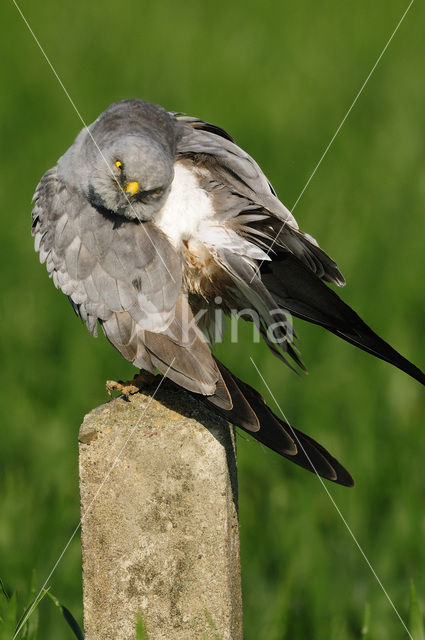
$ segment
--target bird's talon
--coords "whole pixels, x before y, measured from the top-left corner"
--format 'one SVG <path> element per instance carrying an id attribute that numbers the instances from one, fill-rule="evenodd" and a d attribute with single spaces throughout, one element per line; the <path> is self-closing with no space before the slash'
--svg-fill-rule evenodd
<path id="1" fill-rule="evenodd" d="M 133 379 L 129 381 L 125 381 L 106 380 L 106 389 L 108 394 L 112 397 L 112 391 L 117 391 L 128 400 L 130 395 L 137 393 L 143 389 L 143 387 L 154 382 L 155 378 L 153 374 L 146 372 L 140 373 L 135 375 Z"/>

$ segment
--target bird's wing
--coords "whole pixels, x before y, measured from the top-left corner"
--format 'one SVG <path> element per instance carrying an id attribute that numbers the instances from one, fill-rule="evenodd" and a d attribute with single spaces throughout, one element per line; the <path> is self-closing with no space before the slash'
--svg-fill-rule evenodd
<path id="1" fill-rule="evenodd" d="M 264 285 L 279 305 L 295 316 L 312 323 L 319 325 L 357 347 L 395 366 L 423 384 L 425 384 L 425 374 L 375 333 L 359 316 L 351 307 L 341 300 L 337 294 L 311 273 L 302 262 L 290 253 L 281 252 L 273 261 L 263 263 L 261 267 L 261 279 Z"/>
<path id="2" fill-rule="evenodd" d="M 182 291 L 176 305 L 173 321 L 164 331 L 158 332 L 144 331 L 143 342 L 154 366 L 171 378 L 175 382 L 186 389 L 204 395 L 212 395 L 216 393 L 220 399 L 219 403 L 228 409 L 232 406 L 229 394 L 225 388 L 216 389 L 218 383 L 221 379 L 221 375 L 203 335 L 197 326 L 186 296 Z"/>
<path id="3" fill-rule="evenodd" d="M 96 332 L 97 320 L 107 321 L 113 313 L 128 312 L 136 323 L 145 330 L 164 330 L 173 319 L 174 309 L 181 287 L 181 259 L 163 234 L 151 224 L 123 220 L 99 211 L 92 207 L 85 198 L 59 180 L 54 167 L 44 175 L 35 192 L 33 214 L 33 232 L 36 250 L 40 251 L 40 261 L 46 263 L 47 269 L 54 282 L 69 298 L 75 310 L 83 319 L 92 333 Z"/>
<path id="4" fill-rule="evenodd" d="M 217 250 L 217 259 L 228 274 L 233 282 L 240 298 L 240 309 L 255 309 L 259 317 L 250 319 L 257 322 L 257 327 L 262 334 L 267 344 L 272 351 L 291 368 L 293 368 L 285 357 L 287 353 L 301 369 L 305 369 L 294 343 L 295 333 L 292 326 L 291 319 L 287 314 L 284 307 L 280 308 L 278 303 L 265 286 L 251 261 L 240 255 L 234 253 L 228 249 Z"/>
<path id="5" fill-rule="evenodd" d="M 198 119 L 185 116 L 177 116 L 177 157 L 189 157 L 205 177 L 204 186 L 213 197 L 217 216 L 245 235 L 248 235 L 253 242 L 273 252 L 275 246 L 283 248 L 297 256 L 314 273 L 323 280 L 342 286 L 345 281 L 336 264 L 318 245 L 315 239 L 300 230 L 294 217 L 277 197 L 270 183 L 254 159 L 232 141 L 231 137 L 221 129 Z M 256 214 L 263 215 L 263 218 L 251 221 L 245 216 Z"/>
<path id="6" fill-rule="evenodd" d="M 181 291 L 181 260 L 162 232 L 148 222 L 140 224 L 99 213 L 84 198 L 57 179 L 56 172 L 53 168 L 45 174 L 36 190 L 33 214 L 33 232 L 37 249 L 55 283 L 69 298 L 76 312 L 86 323 L 89 330 L 96 335 L 98 319 L 107 338 L 127 359 L 138 367 L 153 371 L 155 367 L 188 390 L 203 394 L 213 394 L 221 376 L 203 336 L 196 325 L 185 295 Z M 223 393 L 222 406 L 231 407 L 228 394 Z"/>
<path id="7" fill-rule="evenodd" d="M 172 321 L 166 329 L 156 332 L 144 330 L 134 319 L 129 312 L 116 312 L 100 324 L 109 341 L 130 361 L 136 366 L 152 372 L 156 369 L 187 390 L 202 395 L 215 395 L 217 402 L 223 409 L 230 409 L 232 405 L 230 396 L 221 380 L 221 375 L 203 335 L 196 325 L 185 294 L 181 293 L 176 304 Z"/>
<path id="8" fill-rule="evenodd" d="M 234 278 L 238 278 L 243 289 L 243 282 L 264 301 L 266 295 L 276 302 L 276 306 L 308 321 L 322 326 L 345 340 L 401 369 L 425 385 L 425 374 L 402 356 L 367 326 L 352 309 L 339 298 L 324 282 L 343 285 L 344 280 L 335 263 L 318 245 L 312 237 L 301 232 L 289 211 L 280 203 L 258 165 L 221 130 L 199 120 L 180 116 L 180 140 L 177 146 L 177 152 L 184 156 L 189 156 L 197 167 L 206 173 L 205 186 L 216 200 L 216 208 L 227 226 L 266 252 L 271 248 L 267 259 L 260 260 L 261 269 L 258 275 L 253 259 L 248 266 L 241 255 L 234 255 L 231 262 L 221 254 L 224 267 L 231 270 Z M 288 348 L 288 342 L 284 342 L 279 349 L 271 348 L 278 356 L 281 349 L 288 351 L 297 362 L 297 357 Z M 248 279 L 243 277 L 242 272 L 252 271 Z"/>

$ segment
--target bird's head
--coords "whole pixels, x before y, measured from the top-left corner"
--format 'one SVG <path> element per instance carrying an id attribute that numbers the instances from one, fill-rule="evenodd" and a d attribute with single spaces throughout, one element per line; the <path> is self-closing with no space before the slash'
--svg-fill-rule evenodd
<path id="1" fill-rule="evenodd" d="M 87 188 L 87 196 L 92 205 L 128 219 L 143 221 L 150 220 L 163 205 L 168 194 L 173 177 L 173 159 L 158 142 L 146 136 L 136 135 L 127 135 L 109 142 L 109 144 L 100 146 L 100 152 L 94 154 L 89 173 Z"/>

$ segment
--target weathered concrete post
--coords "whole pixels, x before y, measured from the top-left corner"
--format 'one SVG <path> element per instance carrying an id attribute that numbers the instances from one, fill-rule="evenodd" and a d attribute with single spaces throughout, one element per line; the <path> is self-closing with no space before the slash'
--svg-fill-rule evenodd
<path id="1" fill-rule="evenodd" d="M 242 622 L 237 505 L 237 483 L 234 432 L 224 420 L 219 420 L 193 398 L 166 381 L 152 400 L 152 388 L 131 397 L 129 402 L 118 398 L 96 409 L 86 416 L 80 431 L 80 479 L 82 531 L 84 622 L 86 640 L 130 640 L 135 638 L 136 614 L 143 613 L 149 640 L 188 640 L 203 639 L 242 640 Z"/>

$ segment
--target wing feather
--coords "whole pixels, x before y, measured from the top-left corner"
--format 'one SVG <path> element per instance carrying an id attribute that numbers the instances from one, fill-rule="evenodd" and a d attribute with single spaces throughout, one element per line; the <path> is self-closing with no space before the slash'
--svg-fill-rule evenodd
<path id="1" fill-rule="evenodd" d="M 33 232 L 36 248 L 54 281 L 70 299 L 74 307 L 92 331 L 95 324 L 93 317 L 106 321 L 113 313 L 128 312 L 143 330 L 164 330 L 172 320 L 175 306 L 181 287 L 181 259 L 162 232 L 148 222 L 141 224 L 101 213 L 90 205 L 80 194 L 68 187 L 57 178 L 56 167 L 46 173 L 37 187 L 33 212 Z"/>
<path id="2" fill-rule="evenodd" d="M 163 373 L 170 367 L 167 374 L 170 378 L 188 390 L 207 395 L 211 395 L 215 393 L 217 382 L 222 378 L 203 335 L 197 326 L 185 295 L 181 294 L 176 305 L 174 318 L 170 325 L 163 332 L 152 332 L 146 331 L 144 335 L 144 344 L 155 366 Z"/>
<path id="3" fill-rule="evenodd" d="M 286 248 L 303 261 L 310 270 L 324 280 L 342 286 L 345 281 L 336 264 L 318 245 L 314 238 L 300 230 L 294 217 L 277 197 L 270 183 L 254 159 L 238 146 L 233 141 L 224 131 L 198 119 L 176 116 L 180 125 L 177 155 L 191 158 L 195 165 L 203 170 L 205 177 L 204 188 L 210 191 L 215 200 L 217 215 L 224 220 L 233 217 L 232 227 L 239 230 L 242 235 L 248 235 L 254 244 L 273 250 L 274 245 Z M 254 211 L 260 215 L 265 215 L 265 219 L 258 221 L 247 221 L 245 213 Z M 238 217 L 242 217 L 238 226 Z M 262 234 L 261 240 L 258 233 Z"/>

